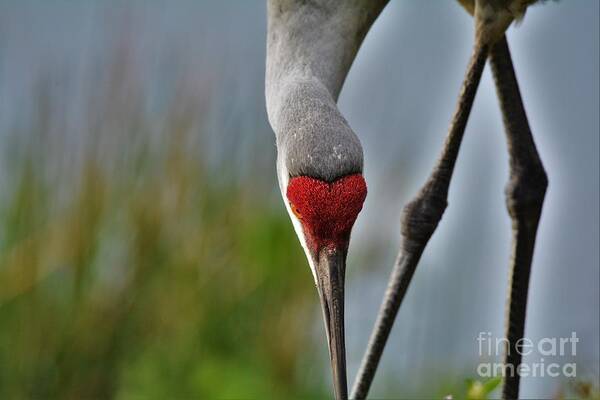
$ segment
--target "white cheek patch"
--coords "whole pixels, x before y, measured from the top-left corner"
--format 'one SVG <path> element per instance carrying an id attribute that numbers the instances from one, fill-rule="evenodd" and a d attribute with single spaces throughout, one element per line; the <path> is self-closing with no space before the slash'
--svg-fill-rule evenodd
<path id="1" fill-rule="evenodd" d="M 278 175 L 280 186 L 280 190 L 287 211 L 293 224 L 296 234 L 303 248 L 314 278 L 315 286 L 317 283 L 317 279 L 315 266 L 311 255 L 306 244 L 306 240 L 301 223 L 292 211 L 286 195 L 286 192 L 289 180 L 289 175 L 284 162 L 278 162 Z"/>

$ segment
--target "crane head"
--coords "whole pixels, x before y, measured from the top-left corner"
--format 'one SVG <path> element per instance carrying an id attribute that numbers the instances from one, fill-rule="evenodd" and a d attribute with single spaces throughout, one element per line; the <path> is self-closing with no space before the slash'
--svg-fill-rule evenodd
<path id="1" fill-rule="evenodd" d="M 344 275 L 351 230 L 366 197 L 366 186 L 363 176 L 363 153 L 360 141 L 338 110 L 334 98 L 323 83 L 316 79 L 277 80 L 281 92 L 267 90 L 269 117 L 277 138 L 277 170 L 280 189 L 289 215 L 306 255 L 313 274 L 321 302 L 328 341 L 336 399 L 347 399 L 344 329 Z"/>
<path id="2" fill-rule="evenodd" d="M 286 193 L 288 204 L 288 210 L 304 248 L 315 279 L 320 298 L 328 341 L 336 398 L 347 398 L 344 326 L 344 282 L 346 258 L 352 227 L 363 205 L 367 192 L 366 183 L 361 173 L 344 176 L 332 182 L 305 176 L 294 177 L 289 180 Z"/>

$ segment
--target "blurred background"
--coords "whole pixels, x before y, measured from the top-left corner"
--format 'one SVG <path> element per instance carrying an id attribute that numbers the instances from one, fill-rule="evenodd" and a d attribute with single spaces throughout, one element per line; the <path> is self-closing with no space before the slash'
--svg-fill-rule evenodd
<path id="1" fill-rule="evenodd" d="M 329 364 L 317 296 L 309 270 L 282 203 L 276 182 L 274 136 L 268 124 L 264 105 L 265 1 L 68 1 L 0 0 L 0 398 L 249 398 L 328 397 L 330 388 Z M 599 384 L 599 2 L 592 0 L 570 0 L 531 7 L 523 24 L 511 28 L 508 35 L 530 122 L 550 180 L 540 228 L 531 281 L 527 333 L 531 339 L 578 336 L 577 356 L 558 358 L 558 362 L 577 362 L 577 380 L 543 377 L 522 379 L 523 397 L 592 397 L 589 387 Z M 425 180 L 443 141 L 472 44 L 472 21 L 455 2 L 391 1 L 366 38 L 340 96 L 340 108 L 363 142 L 369 195 L 354 230 L 347 272 L 347 341 L 349 380 L 355 376 L 398 247 L 400 210 Z M 396 322 L 371 393 L 376 398 L 437 398 L 450 392 L 462 399 L 480 361 L 476 338 L 481 331 L 502 337 L 511 225 L 504 204 L 503 188 L 508 177 L 506 148 L 493 83 L 486 69 L 465 137 L 444 218 L 425 253 Z M 540 354 L 534 352 L 523 361 L 539 362 Z"/>

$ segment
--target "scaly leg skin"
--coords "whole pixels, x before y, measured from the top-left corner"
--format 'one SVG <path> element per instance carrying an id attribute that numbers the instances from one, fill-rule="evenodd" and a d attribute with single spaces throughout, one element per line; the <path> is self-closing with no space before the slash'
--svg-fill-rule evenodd
<path id="1" fill-rule="evenodd" d="M 502 393 L 502 399 L 517 399 L 519 394 L 519 375 L 516 371 L 522 359 L 516 344 L 524 335 L 528 290 L 532 260 L 537 230 L 548 181 L 546 174 L 535 145 L 521 97 L 506 38 L 502 37 L 492 48 L 490 54 L 490 62 L 503 116 L 509 153 L 510 171 L 510 179 L 506 189 L 506 203 L 512 222 L 513 233 L 509 277 L 509 291 L 507 305 L 506 337 L 509 343 L 504 356 L 505 378 Z"/>
<path id="2" fill-rule="evenodd" d="M 475 45 L 459 97 L 458 102 L 442 152 L 429 178 L 417 195 L 404 209 L 401 222 L 402 232 L 402 245 L 393 269 L 383 301 L 354 385 L 351 398 L 356 399 L 364 399 L 367 395 L 399 308 L 425 247 L 441 219 L 447 204 L 448 189 L 464 132 L 488 54 L 488 46 Z"/>

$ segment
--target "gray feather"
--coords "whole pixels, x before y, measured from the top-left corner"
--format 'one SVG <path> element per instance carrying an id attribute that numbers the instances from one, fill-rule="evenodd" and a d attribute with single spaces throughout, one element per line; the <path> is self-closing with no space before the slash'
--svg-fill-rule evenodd
<path id="1" fill-rule="evenodd" d="M 368 30 L 388 0 L 314 0 L 310 1 L 290 0 L 268 0 L 268 27 L 267 50 L 266 87 L 267 110 L 270 122 L 276 134 L 279 161 L 277 165 L 285 166 L 290 177 L 303 175 L 331 181 L 348 174 L 362 172 L 363 162 L 362 148 L 359 140 L 337 108 L 336 101 L 344 81 L 359 48 Z"/>

